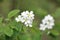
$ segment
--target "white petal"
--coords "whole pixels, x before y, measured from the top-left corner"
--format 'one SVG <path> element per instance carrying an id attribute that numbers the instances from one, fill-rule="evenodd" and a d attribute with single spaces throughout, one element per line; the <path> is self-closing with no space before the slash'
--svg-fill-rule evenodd
<path id="1" fill-rule="evenodd" d="M 52 29 L 53 27 L 50 25 L 47 26 L 48 29 Z"/>
<path id="2" fill-rule="evenodd" d="M 14 19 L 18 22 L 21 21 L 17 18 Z"/>
<path id="3" fill-rule="evenodd" d="M 29 20 L 26 22 L 30 23 L 32 21 Z"/>
<path id="4" fill-rule="evenodd" d="M 53 17 L 50 15 L 46 16 L 50 19 L 48 20 L 53 20 Z"/>
<path id="5" fill-rule="evenodd" d="M 21 15 L 19 15 L 18 18 L 21 18 Z"/>
<path id="6" fill-rule="evenodd" d="M 30 14 L 33 14 L 33 11 L 30 11 Z"/>
<path id="7" fill-rule="evenodd" d="M 25 25 L 29 23 L 25 22 L 24 25 L 25 23 Z"/>
<path id="8" fill-rule="evenodd" d="M 26 11 L 26 14 L 29 14 L 29 11 Z"/>
<path id="9" fill-rule="evenodd" d="M 26 24 L 26 27 L 28 27 L 28 24 Z"/>
<path id="10" fill-rule="evenodd" d="M 34 16 L 33 11 L 30 11 L 30 14 L 33 18 Z"/>
<path id="11" fill-rule="evenodd" d="M 21 15 L 24 16 L 25 14 L 25 12 L 22 12 Z"/>
<path id="12" fill-rule="evenodd" d="M 47 20 L 43 19 L 42 22 L 44 24 L 46 24 Z"/>
<path id="13" fill-rule="evenodd" d="M 21 21 L 23 24 L 25 20 L 21 20 Z"/>
<path id="14" fill-rule="evenodd" d="M 46 28 L 44 28 L 40 27 L 40 30 L 44 31 Z"/>
<path id="15" fill-rule="evenodd" d="M 54 26 L 54 23 L 50 23 L 50 25 Z"/>
<path id="16" fill-rule="evenodd" d="M 43 30 L 43 32 L 46 28 L 47 27 L 43 24 L 40 24 L 40 30 Z"/>
<path id="17" fill-rule="evenodd" d="M 29 25 L 29 27 L 32 27 L 32 25 Z"/>

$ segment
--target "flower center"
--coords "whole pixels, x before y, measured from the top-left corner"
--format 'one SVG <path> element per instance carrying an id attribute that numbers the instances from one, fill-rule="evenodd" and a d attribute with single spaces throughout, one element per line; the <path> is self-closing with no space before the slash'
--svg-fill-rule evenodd
<path id="1" fill-rule="evenodd" d="M 28 17 L 32 16 L 29 14 L 28 14 L 27 13 Z"/>
<path id="2" fill-rule="evenodd" d="M 50 24 L 50 20 L 48 20 L 47 22 L 48 26 Z"/>

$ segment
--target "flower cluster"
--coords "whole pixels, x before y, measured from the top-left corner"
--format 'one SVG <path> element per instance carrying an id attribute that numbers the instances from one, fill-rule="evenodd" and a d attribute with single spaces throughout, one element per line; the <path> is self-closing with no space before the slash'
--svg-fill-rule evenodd
<path id="1" fill-rule="evenodd" d="M 17 17 L 14 19 L 18 22 L 21 22 L 25 24 L 27 26 L 32 27 L 32 24 L 34 17 L 33 11 L 28 12 L 30 11 L 25 11 L 21 13 L 22 14 Z"/>
<path id="2" fill-rule="evenodd" d="M 40 30 L 44 30 L 43 31 L 47 28 L 48 29 L 52 29 L 54 25 L 54 20 L 52 16 L 50 15 L 49 15 L 45 16 L 46 17 L 42 20 L 42 24 L 40 24 Z"/>

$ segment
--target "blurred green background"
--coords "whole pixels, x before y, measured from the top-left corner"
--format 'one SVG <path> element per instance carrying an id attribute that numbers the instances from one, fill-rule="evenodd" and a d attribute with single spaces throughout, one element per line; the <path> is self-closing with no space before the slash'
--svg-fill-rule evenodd
<path id="1" fill-rule="evenodd" d="M 35 21 L 37 21 L 37 23 L 41 23 L 39 22 L 39 18 L 41 18 L 42 19 L 45 16 L 42 14 L 43 13 L 46 15 L 46 14 L 50 14 L 53 15 L 56 21 L 55 23 L 56 23 L 56 25 L 54 29 L 56 29 L 60 33 L 60 0 L 0 0 L 0 16 L 2 16 L 2 17 L 7 17 L 8 14 L 11 10 L 14 10 L 14 9 L 20 9 L 21 11 L 29 10 L 30 11 L 33 10 L 36 16 L 36 18 Z M 55 38 L 54 37 L 51 37 L 47 35 L 44 32 L 43 35 L 41 35 L 42 37 L 41 37 L 42 39 L 41 40 L 60 40 L 60 35 Z M 2 39 L 4 36 L 2 35 L 2 37 L 0 36 L 0 40 L 4 40 L 4 39 Z M 13 39 L 13 40 L 17 40 L 17 39 Z M 38 40 L 38 39 L 35 39 L 35 40 Z M 46 11 L 46 14 L 45 14 Z M 41 10 L 41 9 L 43 9 Z M 44 10 L 42 11 L 42 10 Z M 42 21 L 40 20 L 40 21 Z M 40 12 L 41 11 L 41 12 Z M 43 17 L 42 17 L 43 16 Z M 24 39 L 23 39 L 24 40 Z"/>

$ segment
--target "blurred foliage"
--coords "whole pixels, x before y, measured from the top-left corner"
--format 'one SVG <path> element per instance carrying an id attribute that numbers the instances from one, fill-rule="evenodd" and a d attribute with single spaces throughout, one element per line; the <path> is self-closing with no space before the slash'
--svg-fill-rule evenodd
<path id="1" fill-rule="evenodd" d="M 59 36 L 60 37 L 60 18 L 59 17 L 60 17 L 60 0 L 0 0 L 1 3 L 0 3 L 0 9 L 2 10 L 0 11 L 0 40 L 41 40 L 46 37 L 49 38 L 49 39 L 46 40 L 60 40 Z M 20 12 L 25 11 L 25 10 L 29 10 L 30 12 L 31 10 L 34 11 L 34 14 L 35 14 L 35 19 L 34 18 L 33 27 L 32 28 L 29 28 L 29 27 L 25 27 L 25 25 L 23 25 L 22 23 L 18 23 L 15 21 L 15 17 L 20 14 Z M 42 19 L 44 18 L 45 15 L 47 15 L 47 14 L 51 14 L 54 18 L 55 19 L 55 25 L 52 30 L 48 30 L 48 31 L 43 32 L 39 30 L 39 25 L 41 22 Z M 50 34 L 48 35 L 48 37 L 47 37 L 47 35 L 46 35 L 47 34 L 48 31 L 50 31 Z M 47 33 L 45 34 L 46 36 L 41 36 L 44 35 L 44 33 Z"/>
<path id="2" fill-rule="evenodd" d="M 3 0 L 0 0 L 0 2 L 3 2 Z"/>
<path id="3" fill-rule="evenodd" d="M 10 18 L 14 16 L 21 11 L 19 10 L 15 10 L 11 11 L 8 15 L 8 18 Z"/>

